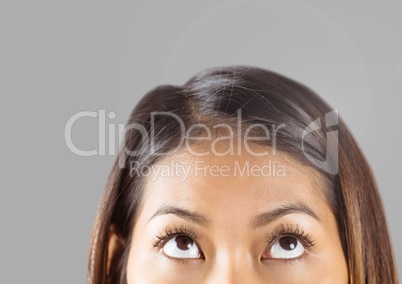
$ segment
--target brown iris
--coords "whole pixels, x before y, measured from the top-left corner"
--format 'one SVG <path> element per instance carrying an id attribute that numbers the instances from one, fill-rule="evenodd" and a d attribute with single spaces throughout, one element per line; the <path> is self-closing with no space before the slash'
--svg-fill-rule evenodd
<path id="1" fill-rule="evenodd" d="M 181 250 L 185 250 L 189 249 L 193 246 L 194 242 L 190 237 L 184 235 L 180 235 L 176 237 L 175 236 L 175 241 L 177 245 L 177 247 Z"/>
<path id="2" fill-rule="evenodd" d="M 279 243 L 281 247 L 282 248 L 289 251 L 295 249 L 297 245 L 298 242 L 296 238 L 295 237 L 287 236 L 285 237 L 280 238 Z"/>

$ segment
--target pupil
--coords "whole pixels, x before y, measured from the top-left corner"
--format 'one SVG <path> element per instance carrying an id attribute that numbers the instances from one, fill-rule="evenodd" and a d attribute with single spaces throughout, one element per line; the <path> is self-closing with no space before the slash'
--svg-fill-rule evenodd
<path id="1" fill-rule="evenodd" d="M 193 244 L 193 243 L 192 239 L 186 236 L 178 236 L 175 238 L 176 244 L 177 242 L 177 247 L 182 250 L 186 250 L 191 248 Z"/>
<path id="2" fill-rule="evenodd" d="M 282 237 L 279 241 L 281 247 L 286 250 L 292 250 L 296 248 L 297 244 L 297 239 L 293 237 Z"/>

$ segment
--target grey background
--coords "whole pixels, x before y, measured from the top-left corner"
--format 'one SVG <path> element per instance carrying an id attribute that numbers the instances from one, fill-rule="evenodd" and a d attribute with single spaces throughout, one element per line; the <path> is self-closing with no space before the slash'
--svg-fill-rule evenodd
<path id="1" fill-rule="evenodd" d="M 125 123 L 132 108 L 143 94 L 151 88 L 162 83 L 182 84 L 192 75 L 206 67 L 237 64 L 255 65 L 281 73 L 310 86 L 339 111 L 360 144 L 373 169 L 382 194 L 400 273 L 402 268 L 401 183 L 401 127 L 400 110 L 402 90 L 402 1 L 292 1 L 283 1 L 61 1 L 0 1 L 0 18 L 1 168 L 0 216 L 1 224 L 0 261 L 0 283 L 84 283 L 89 242 L 98 203 L 108 174 L 114 160 L 114 156 L 79 157 L 70 152 L 64 142 L 64 128 L 68 119 L 77 112 L 103 110 L 116 112 L 116 118 L 106 123 Z M 77 123 L 73 131 L 74 142 L 82 149 L 96 149 L 98 132 L 96 119 L 87 118 Z"/>

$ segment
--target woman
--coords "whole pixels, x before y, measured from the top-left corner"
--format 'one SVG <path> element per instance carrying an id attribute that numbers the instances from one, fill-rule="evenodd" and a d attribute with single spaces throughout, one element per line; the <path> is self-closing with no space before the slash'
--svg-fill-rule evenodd
<path id="1" fill-rule="evenodd" d="M 396 271 L 381 200 L 370 168 L 361 151 L 342 120 L 338 120 L 337 111 L 332 109 L 311 90 L 297 82 L 275 73 L 257 68 L 241 66 L 205 69 L 182 86 L 160 86 L 147 93 L 132 112 L 126 130 L 124 143 L 110 175 L 99 209 L 93 234 L 89 262 L 88 283 L 383 283 L 397 283 Z"/>

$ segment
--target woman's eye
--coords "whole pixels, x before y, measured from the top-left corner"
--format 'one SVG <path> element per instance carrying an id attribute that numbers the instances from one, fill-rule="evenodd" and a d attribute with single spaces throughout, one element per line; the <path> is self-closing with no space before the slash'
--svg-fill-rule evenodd
<path id="1" fill-rule="evenodd" d="M 279 238 L 273 243 L 269 249 L 267 258 L 274 259 L 291 259 L 299 257 L 304 253 L 305 249 L 301 242 L 295 237 L 291 236 L 284 236 Z"/>
<path id="2" fill-rule="evenodd" d="M 201 256 L 201 252 L 194 240 L 188 236 L 184 235 L 178 235 L 174 237 L 173 237 L 165 243 L 162 249 L 164 254 L 165 254 L 170 257 L 175 258 L 200 258 Z"/>

